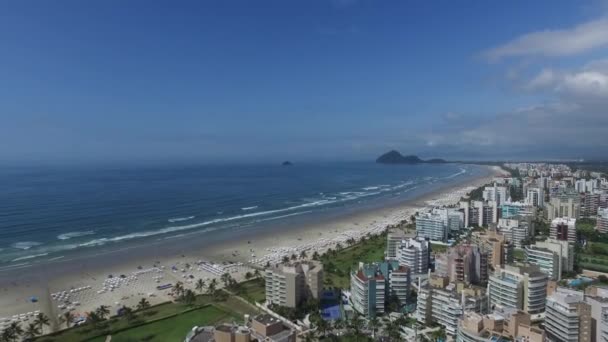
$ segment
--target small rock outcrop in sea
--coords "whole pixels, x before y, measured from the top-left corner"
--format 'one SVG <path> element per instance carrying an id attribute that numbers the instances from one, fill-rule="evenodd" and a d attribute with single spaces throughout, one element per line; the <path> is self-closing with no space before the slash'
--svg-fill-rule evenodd
<path id="1" fill-rule="evenodd" d="M 282 164 L 282 166 L 292 166 L 293 164 L 289 161 L 284 161 Z"/>
<path id="2" fill-rule="evenodd" d="M 446 163 L 446 161 L 442 159 L 431 159 L 427 161 L 420 159 L 417 155 L 412 155 L 404 156 L 397 151 L 393 150 L 384 154 L 377 158 L 376 163 L 387 164 L 407 164 L 430 163 Z"/>

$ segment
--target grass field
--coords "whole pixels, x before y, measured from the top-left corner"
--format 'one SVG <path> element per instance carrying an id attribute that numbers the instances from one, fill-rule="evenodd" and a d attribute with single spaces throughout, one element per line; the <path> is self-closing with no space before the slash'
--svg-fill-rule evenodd
<path id="1" fill-rule="evenodd" d="M 264 284 L 263 279 L 254 279 L 239 284 L 238 289 L 234 292 L 241 297 L 252 303 L 258 302 L 261 303 L 265 301 L 265 288 Z"/>
<path id="2" fill-rule="evenodd" d="M 217 319 L 242 320 L 244 314 L 255 315 L 258 311 L 240 300 L 228 295 L 226 300 L 216 300 L 210 296 L 206 295 L 201 295 L 196 297 L 195 303 L 190 306 L 180 303 L 167 303 L 155 306 L 145 310 L 136 312 L 136 319 L 130 322 L 123 318 L 114 318 L 102 322 L 99 327 L 94 328 L 92 325 L 86 325 L 64 330 L 53 335 L 49 335 L 38 338 L 36 341 L 52 342 L 75 341 L 87 341 L 91 340 L 97 336 L 111 334 L 116 331 L 129 331 L 138 329 L 139 325 L 144 324 L 147 330 L 152 331 L 157 331 L 164 326 L 166 321 L 170 321 L 171 316 L 181 317 L 180 313 L 194 309 L 205 306 L 199 310 L 189 311 L 185 317 L 186 321 L 189 326 L 186 332 L 195 325 L 210 324 L 204 322 L 208 319 L 213 319 L 217 317 L 212 314 L 217 311 L 222 313 Z M 176 331 L 181 333 L 181 325 L 175 323 Z M 132 339 L 123 339 L 131 341 L 141 341 L 140 337 Z M 199 320 L 202 322 L 190 325 L 192 320 Z M 213 305 L 211 309 L 202 310 L 210 304 Z M 152 339 L 152 341 L 163 341 L 159 339 Z M 184 334 L 179 341 L 183 340 Z M 134 326 L 133 328 L 129 329 L 130 326 Z M 127 337 L 131 335 L 126 334 Z"/>
<path id="3" fill-rule="evenodd" d="M 360 262 L 373 262 L 382 261 L 386 246 L 386 235 L 384 235 L 374 236 L 364 241 L 338 251 L 331 255 L 327 253 L 320 258 L 323 263 L 325 275 L 325 285 L 329 287 L 350 288 L 350 271 Z"/>
<path id="4" fill-rule="evenodd" d="M 231 321 L 233 316 L 229 313 L 212 305 L 206 307 L 181 314 L 165 319 L 146 324 L 122 331 L 116 334 L 112 334 L 112 342 L 119 342 L 142 341 L 159 342 L 183 341 L 188 332 L 195 326 L 214 325 L 223 321 Z M 105 337 L 101 336 L 90 341 L 101 342 L 105 341 Z"/>

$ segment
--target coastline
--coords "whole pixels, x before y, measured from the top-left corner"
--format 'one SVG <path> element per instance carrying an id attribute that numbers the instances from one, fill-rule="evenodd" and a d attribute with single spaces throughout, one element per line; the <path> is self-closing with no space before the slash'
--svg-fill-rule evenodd
<path id="1" fill-rule="evenodd" d="M 386 226 L 407 219 L 417 211 L 431 207 L 433 203 L 456 204 L 462 195 L 474 188 L 487 183 L 495 176 L 504 172 L 498 167 L 488 167 L 488 174 L 478 178 L 462 180 L 401 202 L 390 204 L 377 208 L 360 209 L 328 217 L 317 222 L 301 223 L 287 219 L 278 225 L 245 229 L 235 237 L 227 238 L 221 234 L 210 234 L 203 238 L 194 235 L 177 237 L 171 242 L 161 240 L 142 247 L 135 247 L 112 251 L 103 251 L 85 258 L 61 261 L 23 270 L 16 269 L 0 273 L 0 318 L 40 311 L 45 312 L 52 320 L 51 328 L 60 327 L 56 317 L 64 311 L 58 307 L 62 304 L 53 298 L 53 294 L 66 291 L 71 301 L 80 303 L 73 308 L 79 316 L 103 304 L 111 306 L 114 311 L 119 304 L 132 306 L 143 297 L 147 297 L 152 305 L 172 299 L 167 290 L 158 292 L 155 286 L 183 280 L 186 287 L 194 289 L 193 282 L 199 278 L 207 280 L 220 276 L 213 268 L 230 271 L 237 280 L 243 279 L 246 272 L 254 270 L 250 265 L 258 267 L 269 261 L 276 262 L 285 255 L 298 254 L 305 249 L 310 257 L 315 250 L 321 253 L 352 237 L 356 239 L 366 234 L 382 231 Z M 111 283 L 107 278 L 111 274 L 118 285 L 101 293 L 103 286 Z M 28 299 L 35 295 L 39 300 L 34 304 Z M 210 264 L 195 266 L 199 261 L 205 261 Z M 81 289 L 70 295 L 72 288 Z"/>

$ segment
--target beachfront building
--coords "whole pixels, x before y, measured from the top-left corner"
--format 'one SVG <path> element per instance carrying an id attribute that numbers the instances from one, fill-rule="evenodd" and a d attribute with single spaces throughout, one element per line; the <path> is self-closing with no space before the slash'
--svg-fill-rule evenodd
<path id="1" fill-rule="evenodd" d="M 431 247 L 430 241 L 423 238 L 409 238 L 411 239 L 404 240 L 397 252 L 397 259 L 400 265 L 408 266 L 413 274 L 426 274 L 428 271 L 430 263 Z"/>
<path id="2" fill-rule="evenodd" d="M 544 192 L 542 188 L 534 187 L 529 187 L 526 192 L 525 203 L 532 206 L 537 207 L 543 207 L 544 205 Z"/>
<path id="3" fill-rule="evenodd" d="M 482 196 L 485 201 L 492 201 L 496 202 L 498 206 L 507 201 L 509 197 L 509 187 L 503 186 L 498 186 L 495 182 L 492 186 L 486 186 L 483 191 Z"/>
<path id="4" fill-rule="evenodd" d="M 439 241 L 446 242 L 448 237 L 448 230 L 446 225 L 441 215 L 429 213 L 425 213 L 420 215 L 416 217 L 416 231 L 418 237 L 427 238 L 433 241 Z"/>
<path id="5" fill-rule="evenodd" d="M 596 230 L 601 233 L 608 233 L 608 208 L 599 208 L 598 211 L 596 225 Z"/>
<path id="6" fill-rule="evenodd" d="M 548 278 L 546 274 L 540 271 L 540 268 L 536 265 L 514 266 L 507 265 L 497 269 L 490 275 L 488 287 L 490 306 L 493 308 L 510 308 L 524 311 L 531 314 L 543 313 L 544 309 L 545 299 L 547 291 L 547 284 Z"/>
<path id="7" fill-rule="evenodd" d="M 550 230 L 550 238 L 562 241 L 567 241 L 572 243 L 576 243 L 576 219 L 572 218 L 565 217 L 561 218 L 556 218 L 551 221 Z"/>
<path id="8" fill-rule="evenodd" d="M 460 209 L 454 208 L 432 208 L 431 214 L 440 216 L 444 223 L 447 228 L 449 234 L 457 234 L 464 226 L 464 213 Z"/>
<path id="9" fill-rule="evenodd" d="M 464 227 L 477 226 L 487 226 L 492 223 L 496 223 L 498 219 L 498 206 L 496 201 L 472 201 L 470 202 L 464 201 L 459 202 L 460 209 L 463 213 Z"/>
<path id="10" fill-rule="evenodd" d="M 403 241 L 407 239 L 405 232 L 401 230 L 397 229 L 393 229 L 388 231 L 387 236 L 387 245 L 385 254 L 387 259 L 392 260 L 397 258 L 397 253 Z"/>
<path id="11" fill-rule="evenodd" d="M 360 263 L 358 269 L 351 273 L 351 295 L 350 299 L 353 309 L 359 313 L 367 317 L 374 317 L 377 315 L 385 313 L 385 304 L 389 298 L 396 298 L 399 302 L 400 306 L 404 306 L 407 302 L 409 294 L 410 280 L 410 269 L 405 266 L 400 266 L 397 261 L 386 261 L 386 262 L 366 264 Z"/>
<path id="12" fill-rule="evenodd" d="M 279 265 L 266 269 L 265 274 L 265 280 L 266 300 L 268 304 L 272 304 L 295 308 L 309 298 L 320 299 L 323 288 L 323 265 L 319 262 L 311 261 L 305 262 L 297 262 L 284 265 Z"/>
<path id="13" fill-rule="evenodd" d="M 558 287 L 558 290 L 546 299 L 545 326 L 548 341 L 571 342 L 588 342 L 592 341 L 592 327 L 591 306 L 585 302 L 583 292 L 567 291 L 562 292 Z"/>
<path id="14" fill-rule="evenodd" d="M 445 287 L 441 287 L 447 283 L 447 278 L 431 280 L 419 290 L 417 300 L 417 308 L 415 316 L 417 321 L 425 325 L 429 325 L 435 323 L 442 325 L 445 329 L 448 335 L 455 336 L 458 328 L 458 321 L 462 316 L 465 310 L 481 313 L 487 313 L 487 297 L 483 289 L 462 289 L 459 294 L 455 284 L 449 284 Z"/>

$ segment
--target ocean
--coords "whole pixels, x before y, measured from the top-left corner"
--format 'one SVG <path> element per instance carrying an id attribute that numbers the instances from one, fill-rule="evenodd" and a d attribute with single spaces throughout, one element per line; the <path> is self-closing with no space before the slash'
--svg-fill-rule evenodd
<path id="1" fill-rule="evenodd" d="M 172 238 L 189 234 L 211 234 L 237 232 L 252 226 L 279 225 L 283 222 L 309 221 L 348 211 L 400 202 L 438 189 L 448 185 L 487 175 L 487 168 L 472 165 L 450 164 L 382 165 L 370 163 L 303 164 L 289 166 L 273 165 L 203 165 L 157 166 L 5 167 L 0 170 L 0 270 L 19 267 L 93 253 L 102 248 L 106 250 L 161 240 L 172 243 Z"/>

